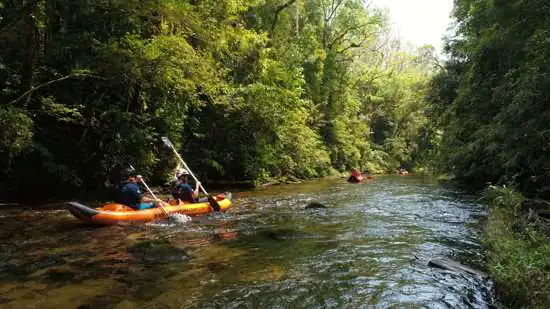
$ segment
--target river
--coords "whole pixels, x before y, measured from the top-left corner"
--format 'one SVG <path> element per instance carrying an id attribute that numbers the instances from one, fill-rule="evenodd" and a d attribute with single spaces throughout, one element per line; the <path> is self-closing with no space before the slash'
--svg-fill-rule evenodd
<path id="1" fill-rule="evenodd" d="M 486 215 L 486 208 L 455 189 L 444 188 L 428 177 L 377 176 L 372 183 L 350 184 L 343 179 L 319 180 L 234 193 L 234 207 L 222 215 L 197 217 L 186 224 L 159 222 L 140 225 L 95 227 L 80 222 L 62 208 L 46 209 L 42 207 L 0 208 L 0 309 L 42 308 L 363 308 L 490 308 L 493 302 L 491 282 L 479 277 L 428 267 L 431 257 L 447 256 L 461 262 L 477 264 L 484 258 L 480 243 L 480 222 Z M 323 202 L 327 209 L 303 209 L 310 202 Z"/>

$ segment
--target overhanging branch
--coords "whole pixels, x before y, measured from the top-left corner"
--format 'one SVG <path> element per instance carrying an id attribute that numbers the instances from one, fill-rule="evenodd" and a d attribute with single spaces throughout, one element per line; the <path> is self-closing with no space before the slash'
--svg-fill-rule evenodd
<path id="1" fill-rule="evenodd" d="M 73 73 L 47 82 L 40 84 L 41 85 L 31 87 L 31 88 L 15 99 L 9 102 L 8 105 L 14 104 L 23 99 L 30 94 L 35 91 L 48 86 L 55 83 L 75 77 L 79 77 L 86 76 L 84 77 L 102 78 L 97 76 L 89 74 L 81 73 Z"/>
<path id="2" fill-rule="evenodd" d="M 278 17 L 281 11 L 282 11 L 289 6 L 293 4 L 296 0 L 291 0 L 278 7 L 277 8 L 275 12 L 274 18 L 272 23 L 269 36 L 271 40 L 273 38 L 273 34 L 276 26 L 277 20 L 278 22 Z"/>

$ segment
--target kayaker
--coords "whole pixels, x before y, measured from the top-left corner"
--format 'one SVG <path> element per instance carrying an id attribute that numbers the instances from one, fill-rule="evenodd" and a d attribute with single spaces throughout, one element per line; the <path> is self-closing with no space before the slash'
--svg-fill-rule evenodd
<path id="1" fill-rule="evenodd" d="M 197 181 L 194 191 L 188 182 L 188 178 L 189 172 L 185 169 L 181 169 L 176 172 L 177 181 L 175 183 L 172 192 L 173 197 L 182 201 L 190 203 L 194 203 L 198 201 L 199 191 L 200 186 L 201 182 Z"/>
<path id="2" fill-rule="evenodd" d="M 355 168 L 352 168 L 351 172 L 351 176 L 349 177 L 347 181 L 350 182 L 361 182 L 363 178 L 362 174 Z"/>
<path id="3" fill-rule="evenodd" d="M 117 187 L 117 193 L 115 196 L 115 202 L 121 204 L 127 205 L 135 210 L 140 210 L 152 208 L 156 208 L 156 204 L 154 199 L 144 196 L 139 185 L 140 177 L 134 169 L 128 168 L 123 171 L 122 176 L 123 180 L 122 180 Z"/>

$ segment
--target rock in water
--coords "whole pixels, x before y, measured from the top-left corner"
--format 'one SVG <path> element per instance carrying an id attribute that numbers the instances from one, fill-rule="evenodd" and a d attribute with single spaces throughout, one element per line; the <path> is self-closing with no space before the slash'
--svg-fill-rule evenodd
<path id="1" fill-rule="evenodd" d="M 486 277 L 486 275 L 480 271 L 476 270 L 472 268 L 461 264 L 446 257 L 440 258 L 434 258 L 429 261 L 428 266 L 459 272 L 468 273 L 482 277 Z"/>
<path id="2" fill-rule="evenodd" d="M 123 300 L 114 307 L 114 309 L 132 309 L 137 308 L 133 303 L 127 300 Z"/>
<path id="3" fill-rule="evenodd" d="M 327 208 L 326 206 L 320 203 L 314 202 L 310 203 L 304 208 L 307 209 L 312 209 Z"/>
<path id="4" fill-rule="evenodd" d="M 162 263 L 186 261 L 191 257 L 184 250 L 177 247 L 172 246 L 170 242 L 166 240 L 150 240 L 144 242 L 138 243 L 127 249 L 127 251 L 133 255 L 134 257 L 142 262 L 147 262 Z"/>
<path id="5" fill-rule="evenodd" d="M 319 238 L 319 236 L 317 235 L 305 233 L 291 229 L 277 229 L 275 230 L 269 230 L 260 232 L 259 234 L 269 239 L 276 240 L 283 240 L 304 239 Z"/>

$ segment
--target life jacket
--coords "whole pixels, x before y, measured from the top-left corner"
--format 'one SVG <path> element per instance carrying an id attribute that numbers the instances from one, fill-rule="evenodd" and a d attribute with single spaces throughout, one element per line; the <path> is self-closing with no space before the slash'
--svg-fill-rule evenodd
<path id="1" fill-rule="evenodd" d="M 178 181 L 179 182 L 176 182 L 172 190 L 172 196 L 176 199 L 178 199 L 186 202 L 193 203 L 197 201 L 193 196 L 193 190 L 191 186 L 189 184 Z"/>
<path id="2" fill-rule="evenodd" d="M 138 184 L 133 182 L 125 181 L 121 181 L 117 186 L 117 191 L 115 195 L 115 202 L 117 203 L 126 205 L 135 209 L 137 207 L 138 209 L 141 202 L 141 197 L 142 197 L 140 188 Z"/>

